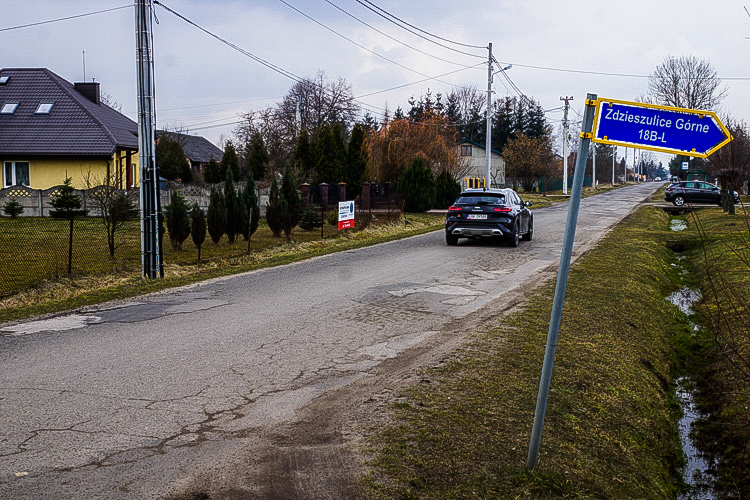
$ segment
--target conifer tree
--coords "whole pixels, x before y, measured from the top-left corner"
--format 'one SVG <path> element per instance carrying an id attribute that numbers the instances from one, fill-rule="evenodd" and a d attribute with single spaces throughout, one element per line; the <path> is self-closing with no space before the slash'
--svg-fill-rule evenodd
<path id="1" fill-rule="evenodd" d="M 221 168 L 218 162 L 212 156 L 204 172 L 203 177 L 205 182 L 212 184 L 219 183 L 222 179 L 221 172 Z"/>
<path id="2" fill-rule="evenodd" d="M 207 229 L 213 243 L 217 245 L 223 235 L 226 227 L 226 209 L 223 194 L 214 187 L 212 187 L 207 217 Z"/>
<path id="3" fill-rule="evenodd" d="M 268 153 L 261 134 L 256 132 L 252 137 L 248 150 L 247 162 L 248 174 L 252 173 L 255 179 L 261 180 L 264 179 L 267 174 L 270 157 Z"/>
<path id="4" fill-rule="evenodd" d="M 72 184 L 72 178 L 66 177 L 63 185 L 61 186 L 57 195 L 52 197 L 51 204 L 55 209 L 50 211 L 50 215 L 55 218 L 64 219 L 69 220 L 69 241 L 68 264 L 68 273 L 70 276 L 72 269 L 72 257 L 73 235 L 74 219 L 77 217 L 88 215 L 88 210 L 82 208 L 82 199 L 76 192 Z"/>
<path id="5" fill-rule="evenodd" d="M 235 179 L 240 179 L 239 160 L 234 145 L 231 141 L 227 141 L 220 165 L 220 179 L 224 179 L 228 170 L 230 169 Z"/>
<path id="6" fill-rule="evenodd" d="M 169 236 L 173 249 L 181 251 L 183 242 L 191 235 L 189 212 L 189 206 L 184 196 L 178 190 L 173 190 L 170 203 L 164 207 L 166 223 Z"/>
<path id="7" fill-rule="evenodd" d="M 254 178 L 251 172 L 249 174 L 245 188 L 242 192 L 243 218 L 243 236 L 246 241 L 255 233 L 259 225 L 260 211 Z M 249 218 L 249 227 L 248 225 Z"/>
<path id="8" fill-rule="evenodd" d="M 236 190 L 234 186 L 234 178 L 232 170 L 227 170 L 224 187 L 224 198 L 226 213 L 226 221 L 225 232 L 230 243 L 234 243 L 237 235 L 242 233 L 242 211 Z"/>
<path id="9" fill-rule="evenodd" d="M 344 180 L 346 183 L 347 199 L 353 199 L 361 193 L 362 185 L 365 180 L 367 165 L 367 157 L 364 145 L 367 133 L 365 124 L 357 123 L 354 127 L 351 134 L 347 151 L 347 157 Z"/>
<path id="10" fill-rule="evenodd" d="M 198 251 L 198 262 L 201 258 L 201 247 L 205 240 L 207 230 L 206 225 L 206 219 L 201 208 L 200 208 L 196 202 L 192 207 L 190 215 L 191 238 Z"/>
<path id="11" fill-rule="evenodd" d="M 4 213 L 12 219 L 18 218 L 17 217 L 24 212 L 24 207 L 18 202 L 16 198 L 13 198 L 5 203 L 3 209 Z"/>
<path id="12" fill-rule="evenodd" d="M 293 229 L 298 223 L 301 217 L 303 205 L 301 195 L 297 187 L 289 166 L 287 166 L 282 179 L 281 194 L 285 203 L 281 211 L 283 229 L 287 240 L 289 240 Z"/>
<path id="13" fill-rule="evenodd" d="M 269 227 L 275 237 L 280 237 L 283 227 L 282 214 L 286 203 L 279 189 L 278 183 L 275 177 L 274 178 L 271 185 L 268 202 L 266 210 L 266 220 Z"/>
<path id="14" fill-rule="evenodd" d="M 411 166 L 406 169 L 401 176 L 398 183 L 398 189 L 405 194 L 405 211 L 413 213 L 419 213 L 424 212 L 432 208 L 435 202 L 435 180 L 433 174 L 427 167 L 424 161 L 421 157 L 416 157 Z"/>

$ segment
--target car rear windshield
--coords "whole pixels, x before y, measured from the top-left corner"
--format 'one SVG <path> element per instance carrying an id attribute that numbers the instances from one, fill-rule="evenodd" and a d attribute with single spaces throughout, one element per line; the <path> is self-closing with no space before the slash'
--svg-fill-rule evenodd
<path id="1" fill-rule="evenodd" d="M 488 193 L 484 194 L 477 194 L 461 195 L 456 202 L 458 204 L 487 205 L 501 205 L 505 203 L 505 196 L 501 194 Z"/>

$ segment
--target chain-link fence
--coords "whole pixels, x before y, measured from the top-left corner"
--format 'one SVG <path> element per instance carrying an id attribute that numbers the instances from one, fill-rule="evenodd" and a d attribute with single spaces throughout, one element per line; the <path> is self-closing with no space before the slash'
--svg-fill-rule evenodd
<path id="1" fill-rule="evenodd" d="M 14 219 L 0 217 L 0 277 L 0 296 L 32 286 L 42 280 L 59 278 L 68 274 L 70 242 L 70 224 L 69 220 L 47 217 L 21 217 Z M 117 247 L 114 258 L 110 258 L 105 228 L 100 218 L 83 217 L 74 219 L 72 249 L 70 256 L 71 275 L 108 273 L 120 269 L 140 266 L 140 228 L 138 220 L 128 221 L 116 237 Z"/>

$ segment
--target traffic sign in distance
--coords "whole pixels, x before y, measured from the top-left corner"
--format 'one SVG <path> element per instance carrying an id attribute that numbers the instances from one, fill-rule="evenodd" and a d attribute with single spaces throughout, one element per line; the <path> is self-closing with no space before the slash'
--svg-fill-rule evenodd
<path id="1" fill-rule="evenodd" d="M 610 99 L 599 98 L 594 123 L 593 142 L 602 143 L 705 158 L 731 141 L 731 134 L 713 112 L 671 107 Z"/>

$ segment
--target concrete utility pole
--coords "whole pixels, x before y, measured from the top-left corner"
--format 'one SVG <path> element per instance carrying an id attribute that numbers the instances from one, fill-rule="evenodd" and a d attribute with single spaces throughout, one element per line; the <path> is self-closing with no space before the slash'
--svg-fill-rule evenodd
<path id="1" fill-rule="evenodd" d="M 596 182 L 595 164 L 596 160 L 596 150 L 595 143 L 592 142 L 591 146 L 592 148 L 593 153 L 592 158 L 592 186 L 595 190 L 597 189 Z"/>
<path id="2" fill-rule="evenodd" d="M 492 45 L 491 41 L 488 45 L 488 75 L 487 98 L 486 127 L 486 181 L 485 185 L 487 188 L 491 187 L 491 118 L 492 106 L 491 108 L 492 96 L 493 64 L 492 51 Z"/>
<path id="3" fill-rule="evenodd" d="M 563 194 L 567 194 L 567 185 L 568 177 L 567 173 L 568 153 L 567 149 L 568 135 L 568 121 L 569 101 L 573 100 L 573 96 L 560 97 L 560 101 L 561 100 L 565 102 L 564 109 L 563 132 Z"/>
<path id="4" fill-rule="evenodd" d="M 142 275 L 147 278 L 163 277 L 162 251 L 159 231 L 160 219 L 159 174 L 155 159 L 155 113 L 152 45 L 152 11 L 151 0 L 136 0 L 135 8 L 137 72 L 138 120 L 138 138 L 141 175 L 140 183 L 142 268 Z"/>

